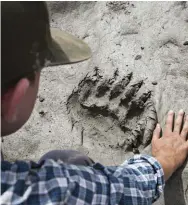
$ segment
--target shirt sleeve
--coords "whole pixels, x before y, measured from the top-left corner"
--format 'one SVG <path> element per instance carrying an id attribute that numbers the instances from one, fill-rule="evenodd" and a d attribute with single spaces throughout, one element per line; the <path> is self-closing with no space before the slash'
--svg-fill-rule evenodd
<path id="1" fill-rule="evenodd" d="M 41 165 L 33 162 L 28 162 L 18 161 L 14 163 L 3 161 L 1 165 L 1 195 L 0 200 L 2 205 L 27 204 L 33 205 L 44 204 L 52 205 L 57 204 L 71 204 L 88 205 L 92 204 L 97 205 L 101 204 L 122 205 L 126 204 L 127 205 L 137 204 L 142 205 L 148 205 L 158 199 L 164 188 L 164 174 L 160 164 L 152 157 L 145 155 L 135 155 L 134 157 L 119 166 L 104 166 L 98 163 L 95 164 L 91 167 L 78 166 L 65 164 L 61 161 L 46 160 Z"/>

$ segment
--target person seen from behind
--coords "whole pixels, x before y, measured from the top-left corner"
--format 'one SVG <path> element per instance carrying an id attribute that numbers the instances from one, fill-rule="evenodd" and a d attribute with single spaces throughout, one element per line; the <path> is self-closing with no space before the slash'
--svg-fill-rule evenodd
<path id="1" fill-rule="evenodd" d="M 90 158 L 79 152 L 72 150 L 57 150 L 46 153 L 38 162 L 17 160 L 19 161 L 11 162 L 5 160 L 1 155 L 1 192 L 0 201 L 2 205 L 21 205 L 26 204 L 30 205 L 75 204 L 79 205 L 86 204 L 104 205 L 105 204 L 132 205 L 136 204 L 143 205 L 150 205 L 160 197 L 164 190 L 165 183 L 178 168 L 182 166 L 188 155 L 188 116 L 181 109 L 175 118 L 174 111 L 169 111 L 166 120 L 165 128 L 161 137 L 161 128 L 158 123 L 153 133 L 152 144 L 152 156 L 142 154 L 136 155 L 117 166 L 105 166 L 99 163 L 95 162 Z M 89 59 L 91 56 L 90 48 L 82 41 L 67 33 L 58 29 L 50 28 L 48 11 L 45 2 L 20 2 L 1 2 L 1 42 L 2 46 L 1 55 L 2 70 L 1 89 L 1 136 L 4 137 L 14 133 L 22 127 L 28 120 L 32 112 L 37 96 L 41 72 L 41 69 L 53 69 L 53 65 L 61 65 L 79 62 Z"/>

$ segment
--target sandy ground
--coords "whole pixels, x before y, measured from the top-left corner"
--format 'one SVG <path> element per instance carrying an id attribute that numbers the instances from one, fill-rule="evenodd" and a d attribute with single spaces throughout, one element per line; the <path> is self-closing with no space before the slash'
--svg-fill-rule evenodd
<path id="1" fill-rule="evenodd" d="M 5 158 L 12 161 L 18 159 L 37 160 L 46 152 L 53 149 L 75 149 L 84 152 L 95 160 L 107 165 L 114 165 L 118 164 L 135 153 L 150 152 L 151 133 L 158 120 L 164 126 L 165 116 L 170 109 L 177 111 L 182 108 L 188 113 L 188 2 L 182 2 L 66 2 L 48 2 L 51 19 L 51 26 L 65 30 L 81 38 L 91 46 L 93 54 L 92 59 L 86 62 L 68 66 L 61 66 L 50 69 L 44 69 L 42 73 L 40 89 L 35 109 L 28 123 L 17 133 L 4 139 L 3 147 Z M 155 204 L 178 205 L 188 205 L 188 164 L 178 171 L 166 185 L 164 196 L 159 199 Z"/>

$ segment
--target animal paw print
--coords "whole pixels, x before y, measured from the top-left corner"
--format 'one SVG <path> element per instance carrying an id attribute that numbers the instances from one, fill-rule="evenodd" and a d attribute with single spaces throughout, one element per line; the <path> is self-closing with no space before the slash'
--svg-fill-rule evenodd
<path id="1" fill-rule="evenodd" d="M 90 146 L 95 145 L 106 147 L 113 149 L 123 149 L 125 152 L 130 151 L 136 153 L 138 153 L 148 145 L 150 144 L 153 130 L 156 124 L 157 120 L 156 112 L 151 97 L 151 91 L 146 89 L 144 82 L 144 80 L 135 80 L 132 71 L 121 78 L 118 69 L 114 72 L 112 77 L 107 78 L 101 74 L 97 67 L 93 75 L 86 75 L 83 80 L 81 80 L 78 86 L 69 97 L 67 101 L 67 109 L 71 118 L 72 124 L 81 129 L 82 135 L 82 142 L 84 146 L 84 141 L 90 142 Z"/>

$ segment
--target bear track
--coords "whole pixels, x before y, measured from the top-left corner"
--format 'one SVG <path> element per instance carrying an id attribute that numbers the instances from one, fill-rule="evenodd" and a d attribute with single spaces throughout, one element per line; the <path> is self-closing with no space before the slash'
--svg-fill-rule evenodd
<path id="1" fill-rule="evenodd" d="M 86 141 L 91 140 L 93 145 L 107 147 L 111 149 L 123 149 L 125 152 L 130 151 L 134 153 L 138 153 L 151 143 L 152 133 L 155 127 L 157 121 L 157 117 L 154 105 L 151 99 L 151 91 L 146 89 L 144 84 L 144 80 L 133 80 L 133 73 L 129 73 L 122 78 L 119 74 L 118 68 L 113 74 L 112 78 L 107 78 L 100 74 L 99 69 L 95 67 L 95 71 L 93 75 L 86 75 L 80 82 L 77 88 L 73 90 L 72 94 L 68 97 L 66 107 L 72 123 L 72 127 L 76 126 L 77 128 L 81 130 L 81 135 L 84 132 L 88 139 Z M 84 145 L 84 140 L 82 139 L 82 145 Z"/>

